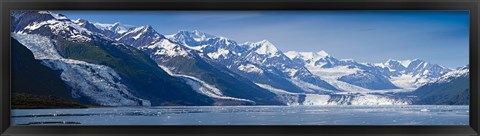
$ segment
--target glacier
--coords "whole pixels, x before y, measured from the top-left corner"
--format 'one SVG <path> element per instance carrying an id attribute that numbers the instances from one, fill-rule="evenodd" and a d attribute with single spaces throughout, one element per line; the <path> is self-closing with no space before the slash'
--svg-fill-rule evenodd
<path id="1" fill-rule="evenodd" d="M 368 94 L 352 93 L 346 93 L 324 94 L 316 94 L 296 93 L 292 93 L 281 89 L 275 88 L 265 84 L 256 83 L 257 85 L 270 91 L 278 95 L 278 98 L 290 106 L 297 105 L 317 106 L 336 105 L 408 105 L 412 102 L 407 99 L 402 99 L 381 95 Z"/>
<path id="2" fill-rule="evenodd" d="M 185 80 L 187 84 L 191 86 L 192 88 L 193 89 L 197 91 L 197 93 L 202 94 L 209 97 L 214 98 L 225 100 L 238 101 L 244 102 L 255 103 L 254 101 L 246 99 L 238 98 L 233 97 L 225 96 L 220 89 L 217 88 L 213 85 L 208 84 L 205 82 L 195 77 L 186 75 L 176 74 L 171 71 L 168 67 L 159 65 L 160 69 L 161 68 L 169 74 L 169 75 L 181 78 Z"/>
<path id="3" fill-rule="evenodd" d="M 16 33 L 12 33 L 12 36 L 34 53 L 34 59 L 41 60 L 44 65 L 56 70 L 61 70 L 61 77 L 72 89 L 72 96 L 75 98 L 86 97 L 94 102 L 94 103 L 107 106 L 135 106 L 139 105 L 146 106 L 150 106 L 150 101 L 138 98 L 130 93 L 128 87 L 120 82 L 121 78 L 112 68 L 106 66 L 88 63 L 83 61 L 68 59 L 63 58 L 55 49 L 54 41 L 50 40 L 49 38 L 37 35 Z"/>

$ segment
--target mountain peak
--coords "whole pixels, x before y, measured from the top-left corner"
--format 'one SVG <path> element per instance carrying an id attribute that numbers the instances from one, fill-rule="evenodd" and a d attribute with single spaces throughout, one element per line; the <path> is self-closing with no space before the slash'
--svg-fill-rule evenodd
<path id="1" fill-rule="evenodd" d="M 85 23 L 90 22 L 88 20 L 81 18 L 80 18 L 76 21 L 83 23 Z"/>
<path id="2" fill-rule="evenodd" d="M 422 63 L 427 62 L 423 60 L 418 58 L 414 58 L 416 59 L 412 59 L 411 62 L 414 63 Z"/>
<path id="3" fill-rule="evenodd" d="M 135 47 L 143 46 L 148 44 L 152 44 L 163 38 L 164 38 L 164 36 L 158 33 L 152 26 L 148 25 L 142 25 L 144 26 L 135 27 L 128 29 L 129 30 L 121 34 L 121 36 L 115 39 L 118 41 L 128 42 L 128 43 L 133 45 Z"/>
<path id="4" fill-rule="evenodd" d="M 31 13 L 35 13 L 45 15 L 49 15 L 53 17 L 58 20 L 61 20 L 68 19 L 65 15 L 61 14 L 57 14 L 50 11 L 35 11 L 37 12 L 33 11 L 28 12 Z M 22 12 L 25 13 L 27 12 Z"/>
<path id="5" fill-rule="evenodd" d="M 97 22 L 93 24 L 99 29 L 111 31 L 118 34 L 122 34 L 128 31 L 131 27 L 127 27 L 123 24 L 120 22 L 116 22 L 112 24 L 106 23 L 99 23 Z"/>
<path id="6" fill-rule="evenodd" d="M 411 63 L 415 61 L 419 61 L 419 59 L 409 60 L 402 60 L 388 59 L 385 63 L 385 65 L 387 65 L 395 67 L 395 65 L 400 65 L 404 67 L 405 68 L 407 68 Z"/>
<path id="7" fill-rule="evenodd" d="M 209 34 L 202 32 L 198 30 L 189 31 L 187 30 L 181 30 L 176 33 L 177 34 L 188 36 L 199 36 L 197 37 L 208 36 L 206 35 L 210 36 Z"/>
<path id="8" fill-rule="evenodd" d="M 216 36 L 202 32 L 198 30 L 189 31 L 187 30 L 181 30 L 172 36 L 170 37 L 173 37 L 183 39 L 191 39 L 197 42 L 204 41 L 208 39 L 216 37 Z"/>
<path id="9" fill-rule="evenodd" d="M 118 22 L 116 22 L 112 24 L 106 23 L 101 23 L 97 22 L 93 24 L 101 28 L 107 28 L 105 29 L 112 28 L 118 27 L 122 25 L 122 23 Z"/>
<path id="10" fill-rule="evenodd" d="M 198 30 L 193 30 L 192 33 L 196 35 L 200 35 L 198 36 L 203 35 L 207 35 L 207 34 Z"/>
<path id="11" fill-rule="evenodd" d="M 75 20 L 74 24 L 75 23 L 78 24 L 80 26 L 84 27 L 90 24 L 91 24 L 88 20 L 84 19 L 80 19 L 82 18 Z"/>
<path id="12" fill-rule="evenodd" d="M 153 28 L 152 26 L 148 25 L 144 25 L 142 26 L 131 28 L 130 27 L 129 33 L 143 33 L 141 34 L 151 32 L 156 32 Z"/>
<path id="13" fill-rule="evenodd" d="M 38 11 L 39 14 L 51 14 L 51 12 L 49 11 Z"/>
<path id="14" fill-rule="evenodd" d="M 325 57 L 330 56 L 326 51 L 322 50 L 316 53 L 317 56 Z"/>
<path id="15" fill-rule="evenodd" d="M 191 32 L 187 30 L 183 29 L 179 30 L 176 34 L 175 32 L 175 35 L 189 35 Z"/>
<path id="16" fill-rule="evenodd" d="M 62 14 L 57 14 L 51 13 L 51 14 L 55 19 L 60 20 L 67 20 L 68 19 L 67 16 L 66 16 Z"/>
<path id="17" fill-rule="evenodd" d="M 258 48 L 254 51 L 259 54 L 270 55 L 274 55 L 278 53 L 279 51 L 272 43 L 267 40 L 264 40 L 257 42 L 253 44 L 253 48 Z"/>
<path id="18" fill-rule="evenodd" d="M 153 30 L 153 28 L 149 25 L 142 25 L 144 26 L 135 27 L 131 28 L 131 32 L 139 32 L 144 31 L 144 32 L 149 30 Z"/>
<path id="19" fill-rule="evenodd" d="M 265 39 L 263 40 L 262 40 L 258 42 L 255 43 L 259 44 L 270 45 L 273 45 L 271 42 Z"/>
<path id="20" fill-rule="evenodd" d="M 142 27 L 146 30 L 153 30 L 153 27 L 150 25 L 143 25 Z"/>
<path id="21" fill-rule="evenodd" d="M 412 61 L 424 61 L 418 58 L 414 58 L 416 59 L 412 59 Z"/>
<path id="22" fill-rule="evenodd" d="M 112 27 L 116 27 L 121 25 L 121 23 L 119 22 L 114 22 L 116 23 L 112 24 Z"/>
<path id="23" fill-rule="evenodd" d="M 115 24 L 106 24 L 109 26 L 104 27 L 111 30 L 114 30 L 124 25 L 121 24 L 123 23 L 117 22 L 113 23 Z"/>

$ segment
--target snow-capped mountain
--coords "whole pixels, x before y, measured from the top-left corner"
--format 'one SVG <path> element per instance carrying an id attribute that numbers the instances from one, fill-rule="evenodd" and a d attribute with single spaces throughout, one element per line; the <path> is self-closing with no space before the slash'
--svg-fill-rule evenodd
<path id="1" fill-rule="evenodd" d="M 199 45 L 202 41 L 206 41 L 208 39 L 215 38 L 215 36 L 204 33 L 197 30 L 195 30 L 192 32 L 184 30 L 181 30 L 175 34 L 165 36 L 168 37 L 170 39 L 174 39 L 181 43 L 183 45 L 188 45 L 192 47 L 199 46 Z"/>
<path id="2" fill-rule="evenodd" d="M 338 66 L 342 66 L 353 65 L 351 66 L 362 65 L 354 61 L 346 59 L 342 60 L 337 59 L 330 55 L 325 51 L 320 51 L 315 53 L 313 52 L 300 52 L 290 51 L 286 52 L 286 55 L 297 63 L 307 66 L 311 67 L 330 68 L 332 68 Z"/>
<path id="3" fill-rule="evenodd" d="M 119 35 L 124 33 L 127 32 L 130 27 L 128 27 L 119 22 L 117 22 L 113 24 L 94 23 L 94 25 L 98 28 L 106 31 L 110 31 L 114 33 L 116 35 L 109 35 L 112 36 Z"/>
<path id="4" fill-rule="evenodd" d="M 185 31 L 181 31 L 169 37 L 169 39 L 177 43 L 184 44 L 182 45 L 198 51 L 202 57 L 221 64 L 233 71 L 255 82 L 264 84 L 268 83 L 275 87 L 293 92 L 328 92 L 337 90 L 335 88 L 311 73 L 304 67 L 295 63 L 288 58 L 269 41 L 265 40 L 258 42 L 249 42 L 241 44 L 227 38 L 204 33 L 199 31 L 193 31 L 189 32 Z"/>
<path id="5" fill-rule="evenodd" d="M 322 67 L 326 64 L 320 64 L 320 61 L 318 60 L 325 59 L 330 56 L 329 55 L 328 53 L 322 50 L 320 51 L 315 53 L 313 52 L 301 52 L 291 51 L 285 52 L 286 57 L 287 56 L 295 62 L 300 64 L 313 67 L 314 66 L 318 66 Z"/>
<path id="6" fill-rule="evenodd" d="M 452 71 L 449 69 L 444 67 L 437 64 L 432 64 L 428 62 L 419 59 L 407 60 L 401 60 L 403 61 L 395 60 L 391 60 L 391 59 L 384 63 L 374 64 L 380 67 L 388 69 L 390 75 L 393 76 L 397 76 L 403 74 L 410 74 L 414 76 L 424 76 L 428 78 L 435 78 L 440 76 L 446 73 L 447 72 Z"/>
<path id="7" fill-rule="evenodd" d="M 190 53 L 189 50 L 183 47 L 171 42 L 170 40 L 163 38 L 158 41 L 151 44 L 147 44 L 146 46 L 139 46 L 139 50 L 140 49 L 148 53 L 153 58 L 160 59 L 158 60 L 166 61 L 169 59 L 176 57 L 190 57 Z"/>
<path id="8" fill-rule="evenodd" d="M 384 63 L 380 63 L 376 65 L 379 66 L 383 68 L 387 68 L 389 71 L 394 72 L 402 73 L 402 72 L 404 73 L 406 69 L 411 63 L 413 61 L 409 60 L 403 60 L 401 61 L 389 59 Z"/>
<path id="9" fill-rule="evenodd" d="M 344 91 L 358 90 L 354 92 L 366 92 L 370 90 L 399 89 L 389 81 L 387 77 L 377 73 L 381 73 L 376 67 L 371 65 L 359 63 L 349 59 L 340 60 L 335 58 L 324 51 L 316 52 L 318 53 L 308 52 L 300 52 L 290 51 L 286 53 L 288 57 L 294 61 L 299 64 L 305 65 L 305 67 L 313 73 L 325 80 L 329 83 L 340 89 Z M 365 89 L 358 89 L 358 87 L 363 88 Z"/>
<path id="10" fill-rule="evenodd" d="M 398 61 L 391 59 L 384 63 L 373 64 L 367 63 L 359 63 L 353 60 L 349 59 L 340 60 L 335 58 L 324 51 L 316 52 L 318 53 L 308 52 L 300 52 L 290 51 L 286 53 L 288 57 L 297 63 L 304 65 L 313 73 L 324 78 L 332 84 L 337 83 L 337 88 L 345 88 L 348 84 L 372 90 L 398 89 L 403 88 L 412 90 L 412 88 L 416 88 L 442 75 L 451 70 L 436 64 L 432 64 L 419 59 Z M 349 84 L 340 83 L 345 82 Z"/>
<path id="11" fill-rule="evenodd" d="M 256 54 L 264 56 L 268 58 L 278 57 L 281 56 L 282 53 L 270 42 L 266 40 L 263 40 L 255 43 L 247 44 L 249 46 L 249 50 L 253 50 Z"/>
<path id="12" fill-rule="evenodd" d="M 385 63 L 373 64 L 380 67 L 384 69 L 383 74 L 387 75 L 391 80 L 394 84 L 402 88 L 417 88 L 448 72 L 452 70 L 439 65 L 430 63 L 419 59 L 414 59 L 412 60 L 404 60 L 400 61 L 396 60 L 389 60 Z"/>
<path id="13" fill-rule="evenodd" d="M 145 25 L 143 26 L 131 28 L 122 34 L 115 37 L 115 40 L 122 43 L 126 43 L 135 47 L 137 47 L 145 45 L 152 44 L 157 42 L 161 39 L 165 39 L 163 35 L 158 34 L 150 25 Z"/>
<path id="14" fill-rule="evenodd" d="M 87 20 L 83 19 L 77 19 L 79 20 L 75 20 L 71 21 L 73 22 L 79 26 L 86 29 L 86 30 L 96 33 L 104 33 L 104 31 L 98 28 L 92 23 Z"/>

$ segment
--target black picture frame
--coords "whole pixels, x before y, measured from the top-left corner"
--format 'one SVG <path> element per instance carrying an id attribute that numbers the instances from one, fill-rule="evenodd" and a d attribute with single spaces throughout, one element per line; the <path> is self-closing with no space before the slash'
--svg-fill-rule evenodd
<path id="1" fill-rule="evenodd" d="M 134 0 L 51 0 L 4 0 L 0 2 L 1 25 L 0 29 L 1 33 L 0 39 L 2 46 L 0 50 L 1 65 L 0 70 L 1 79 L 0 84 L 1 92 L 0 115 L 1 119 L 0 132 L 3 135 L 74 135 L 170 135 L 303 135 L 333 135 L 451 135 L 478 135 L 480 129 L 479 124 L 479 90 L 478 86 L 479 70 L 478 63 L 479 59 L 479 24 L 480 4 L 479 0 Z M 10 14 L 10 10 L 212 10 L 216 11 L 231 10 L 466 10 L 470 11 L 470 97 L 470 124 L 466 126 L 83 126 L 79 127 L 71 126 L 10 126 L 10 119 Z"/>

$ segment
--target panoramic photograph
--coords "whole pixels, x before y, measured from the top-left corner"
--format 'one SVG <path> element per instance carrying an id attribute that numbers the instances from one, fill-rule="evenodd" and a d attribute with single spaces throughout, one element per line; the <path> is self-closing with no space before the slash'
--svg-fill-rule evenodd
<path id="1" fill-rule="evenodd" d="M 116 125 L 319 125 L 397 125 L 414 126 L 451 125 L 462 126 L 469 125 L 469 11 L 463 11 L 92 11 L 11 11 L 11 125 L 59 125 L 63 126 Z"/>

